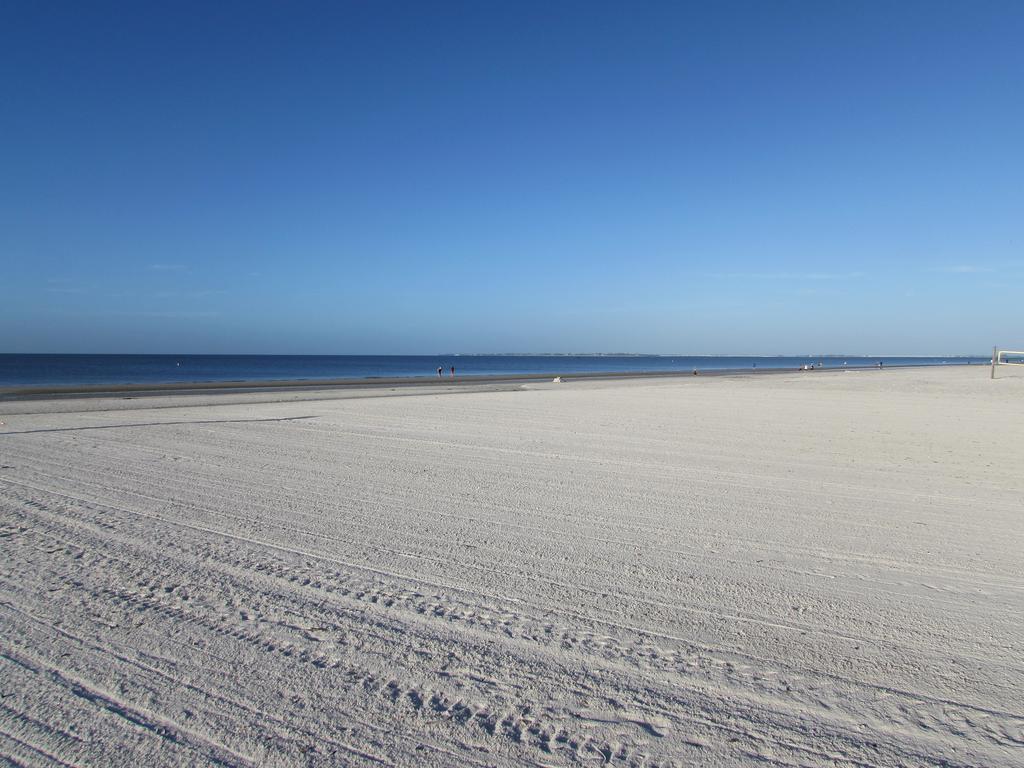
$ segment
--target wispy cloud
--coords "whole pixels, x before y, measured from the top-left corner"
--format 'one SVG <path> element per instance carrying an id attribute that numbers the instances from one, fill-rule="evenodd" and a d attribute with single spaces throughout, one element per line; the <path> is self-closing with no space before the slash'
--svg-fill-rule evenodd
<path id="1" fill-rule="evenodd" d="M 856 271 L 841 273 L 815 272 L 747 272 L 713 273 L 709 274 L 710 277 L 729 279 L 799 281 L 821 281 L 850 280 L 864 277 L 866 273 Z"/>
<path id="2" fill-rule="evenodd" d="M 228 294 L 226 289 L 196 289 L 194 290 L 172 291 L 161 291 L 151 294 L 153 298 L 162 299 L 195 299 Z"/>
<path id="3" fill-rule="evenodd" d="M 961 264 L 959 265 L 953 265 L 934 267 L 930 271 L 936 272 L 956 274 L 992 273 L 994 269 L 990 267 L 967 264 Z"/>
<path id="4" fill-rule="evenodd" d="M 143 318 L 166 319 L 204 319 L 222 316 L 222 312 L 212 311 L 154 311 L 144 310 L 134 311 L 130 310 L 118 311 L 89 311 L 85 312 L 69 311 L 60 312 L 63 316 L 72 317 L 111 318 Z"/>
<path id="5" fill-rule="evenodd" d="M 91 291 L 90 287 L 73 279 L 63 278 L 58 277 L 56 278 L 51 277 L 46 280 L 47 285 L 44 290 L 51 293 L 70 294 L 83 294 Z"/>
<path id="6" fill-rule="evenodd" d="M 211 311 L 125 311 L 121 312 L 101 313 L 106 315 L 168 319 L 179 319 L 208 318 L 220 316 L 221 312 Z"/>

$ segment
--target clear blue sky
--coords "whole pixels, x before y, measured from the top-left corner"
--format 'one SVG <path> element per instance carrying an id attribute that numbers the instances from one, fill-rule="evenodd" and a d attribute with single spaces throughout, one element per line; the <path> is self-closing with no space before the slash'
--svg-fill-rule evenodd
<path id="1" fill-rule="evenodd" d="M 0 8 L 0 351 L 137 352 L 428 353 L 451 351 L 633 351 L 687 353 L 971 353 L 1024 342 L 1024 2 L 594 2 L 66 3 L 11 0 Z"/>

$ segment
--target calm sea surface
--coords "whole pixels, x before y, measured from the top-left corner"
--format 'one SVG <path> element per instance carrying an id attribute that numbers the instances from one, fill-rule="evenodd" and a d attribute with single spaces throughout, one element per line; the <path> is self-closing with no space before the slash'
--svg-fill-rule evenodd
<path id="1" fill-rule="evenodd" d="M 987 357 L 878 357 L 836 356 L 776 357 L 556 355 L 337 356 L 231 355 L 49 355 L 0 354 L 0 386 L 63 386 L 105 384 L 279 380 L 309 380 L 343 378 L 404 377 L 436 377 L 439 366 L 447 376 L 452 365 L 461 375 L 539 374 L 553 375 L 592 372 L 659 372 L 705 370 L 795 369 L 807 364 L 821 362 L 825 368 L 875 366 L 881 360 L 886 366 L 987 364 Z"/>

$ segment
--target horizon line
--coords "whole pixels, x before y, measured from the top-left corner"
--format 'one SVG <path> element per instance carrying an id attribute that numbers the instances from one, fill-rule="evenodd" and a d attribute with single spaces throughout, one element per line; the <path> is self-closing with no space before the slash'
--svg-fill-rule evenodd
<path id="1" fill-rule="evenodd" d="M 728 358 L 732 357 L 751 358 L 810 357 L 830 358 L 849 357 L 869 358 L 877 357 L 924 358 L 946 357 L 951 358 L 978 358 L 991 356 L 989 352 L 980 353 L 967 353 L 961 352 L 940 354 L 906 353 L 816 352 L 755 354 L 745 353 L 666 353 L 617 351 L 613 352 L 448 352 L 426 353 L 306 353 L 266 352 L 0 352 L 2 356 L 28 355 L 45 356 L 139 356 L 162 357 L 426 357 L 430 358 L 445 357 L 655 357 Z"/>

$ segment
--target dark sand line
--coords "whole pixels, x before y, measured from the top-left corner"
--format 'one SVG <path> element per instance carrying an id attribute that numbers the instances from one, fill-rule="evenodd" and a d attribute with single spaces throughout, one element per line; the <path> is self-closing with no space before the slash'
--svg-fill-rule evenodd
<path id="1" fill-rule="evenodd" d="M 586 380 L 617 380 L 651 378 L 694 378 L 693 371 L 647 371 L 562 373 L 554 371 L 547 373 L 480 375 L 461 375 L 457 377 L 389 377 L 248 381 L 244 380 L 195 382 L 110 384 L 49 387 L 0 387 L 0 401 L 102 397 L 114 395 L 153 396 L 180 394 L 253 393 L 278 391 L 291 392 L 409 387 L 485 385 L 548 382 L 559 376 L 563 382 Z M 802 372 L 799 368 L 748 369 L 727 369 L 699 370 L 698 376 L 758 376 Z M 874 365 L 814 369 L 813 373 L 838 372 L 850 370 L 872 370 Z M 890 366 L 904 368 L 921 366 Z"/>

